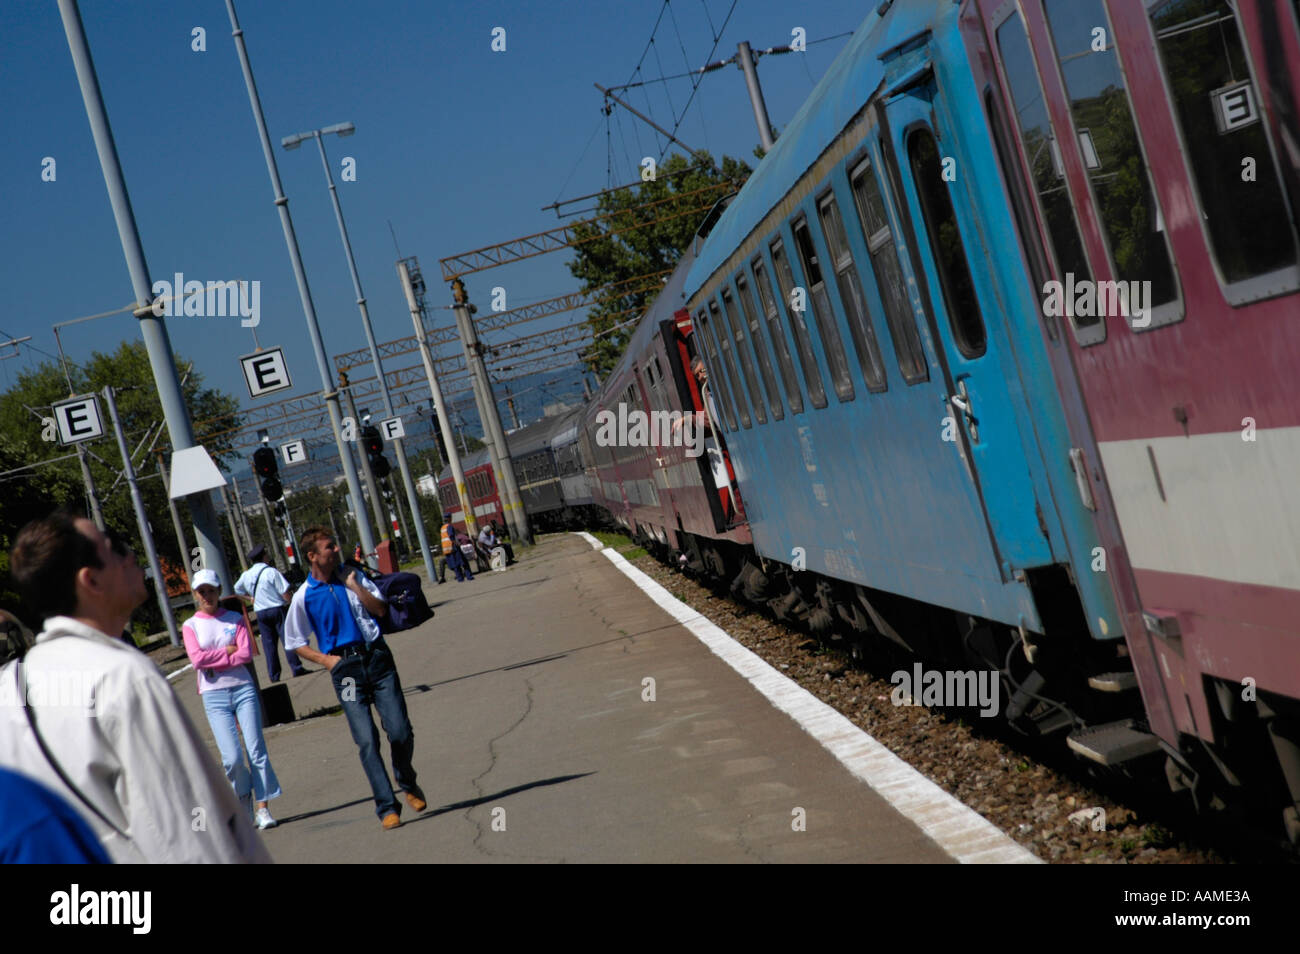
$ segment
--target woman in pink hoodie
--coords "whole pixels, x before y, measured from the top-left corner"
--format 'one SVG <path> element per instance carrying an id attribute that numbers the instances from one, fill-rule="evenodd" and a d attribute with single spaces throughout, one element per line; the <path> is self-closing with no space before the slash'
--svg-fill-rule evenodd
<path id="1" fill-rule="evenodd" d="M 194 573 L 193 586 L 200 610 L 183 625 L 183 638 L 187 653 L 198 674 L 198 686 L 207 716 L 221 754 L 224 769 L 238 797 L 247 804 L 251 796 L 257 801 L 253 818 L 259 830 L 274 827 L 277 823 L 269 813 L 268 800 L 281 794 L 279 783 L 269 761 L 263 736 L 260 704 L 256 685 L 246 666 L 252 655 L 252 640 L 243 615 L 220 607 L 219 579 L 214 571 L 206 569 Z M 249 763 L 245 763 L 239 740 L 241 727 Z"/>

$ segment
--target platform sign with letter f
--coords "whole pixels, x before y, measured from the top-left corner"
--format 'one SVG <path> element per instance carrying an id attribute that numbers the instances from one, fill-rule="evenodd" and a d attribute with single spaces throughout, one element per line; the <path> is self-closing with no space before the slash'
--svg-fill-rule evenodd
<path id="1" fill-rule="evenodd" d="M 299 440 L 286 443 L 280 446 L 281 455 L 286 465 L 291 465 L 307 461 L 307 455 L 305 441 Z"/>

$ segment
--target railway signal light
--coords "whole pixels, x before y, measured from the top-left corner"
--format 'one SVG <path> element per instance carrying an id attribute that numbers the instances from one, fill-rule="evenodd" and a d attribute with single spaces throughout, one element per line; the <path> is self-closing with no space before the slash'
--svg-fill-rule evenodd
<path id="1" fill-rule="evenodd" d="M 278 477 L 278 466 L 275 451 L 265 446 L 256 450 L 253 455 L 253 468 L 260 481 L 260 487 L 262 495 L 266 501 L 278 501 L 283 495 L 282 485 Z"/>
<path id="2" fill-rule="evenodd" d="M 370 463 L 371 469 L 376 480 L 381 480 L 389 475 L 391 467 L 383 453 L 384 441 L 377 428 L 367 423 L 361 430 L 362 443 Z"/>

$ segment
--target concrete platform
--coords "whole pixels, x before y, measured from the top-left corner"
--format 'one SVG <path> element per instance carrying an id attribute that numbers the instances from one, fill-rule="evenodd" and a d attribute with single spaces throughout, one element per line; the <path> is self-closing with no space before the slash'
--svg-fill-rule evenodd
<path id="1" fill-rule="evenodd" d="M 281 825 L 263 835 L 278 862 L 950 862 L 954 857 L 917 826 L 931 806 L 895 808 L 645 593 L 609 559 L 575 534 L 546 537 L 507 572 L 479 574 L 473 582 L 425 585 L 437 617 L 417 629 L 388 638 L 396 658 L 416 737 L 414 762 L 431 808 L 419 817 L 405 810 L 401 829 L 382 831 L 355 748 L 325 672 L 288 680 L 299 722 L 266 730 L 268 747 L 284 793 L 270 805 Z M 211 738 L 191 670 L 172 682 L 202 733 Z M 645 701 L 647 677 L 654 680 L 654 701 Z M 800 808 L 807 830 L 795 830 Z"/>

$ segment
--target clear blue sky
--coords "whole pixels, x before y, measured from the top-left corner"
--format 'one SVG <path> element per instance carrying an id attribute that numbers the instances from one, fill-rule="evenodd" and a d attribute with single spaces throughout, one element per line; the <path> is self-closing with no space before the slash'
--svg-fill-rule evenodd
<path id="1" fill-rule="evenodd" d="M 277 146 L 284 135 L 350 120 L 357 125 L 354 137 L 326 139 L 336 177 L 344 155 L 356 158 L 357 182 L 340 183 L 340 194 L 377 337 L 382 342 L 410 333 L 410 319 L 395 275 L 391 220 L 404 255 L 419 255 L 436 305 L 451 301 L 436 268 L 439 258 L 550 228 L 558 222 L 542 205 L 636 179 L 640 156 L 660 154 L 664 141 L 628 113 L 616 109 L 608 134 L 595 87 L 672 75 L 733 54 L 739 39 L 760 47 L 789 43 L 793 27 L 804 27 L 809 42 L 855 29 L 875 4 L 821 0 L 808 12 L 775 0 L 738 0 L 712 57 L 713 35 L 727 17 L 731 0 L 672 0 L 637 77 L 631 77 L 664 6 L 659 1 L 434 3 L 411 0 L 242 0 L 237 6 L 329 355 L 365 345 L 315 144 L 288 153 Z M 82 0 L 82 15 L 153 278 L 254 279 L 262 282 L 260 343 L 286 347 L 297 395 L 320 389 L 320 382 L 222 0 Z M 58 11 L 54 0 L 8 0 L 0 5 L 0 78 L 7 131 L 0 157 L 0 271 L 7 296 L 0 320 L 3 337 L 32 335 L 35 348 L 54 353 L 53 323 L 127 305 L 131 287 Z M 757 135 L 741 73 L 733 66 L 705 75 L 678 135 L 691 146 L 753 160 Z M 230 318 L 169 318 L 172 348 L 195 361 L 207 381 L 249 403 L 236 358 L 253 350 L 252 334 Z M 784 127 L 846 40 L 812 44 L 806 53 L 761 58 L 759 69 L 773 123 Z M 492 286 L 505 286 L 510 307 L 577 290 L 561 252 L 469 277 L 469 294 L 484 312 Z M 64 343 L 74 361 L 140 336 L 128 314 L 69 328 Z M 679 79 L 622 94 L 670 129 L 690 95 L 690 80 Z M 45 356 L 24 345 L 18 358 L 0 361 L 0 390 Z M 520 327 L 524 334 L 578 319 L 570 314 Z M 41 181 L 42 158 L 57 160 L 57 181 Z M 191 30 L 206 28 L 206 53 L 191 50 Z M 492 29 L 506 29 L 506 52 L 491 51 Z"/>

